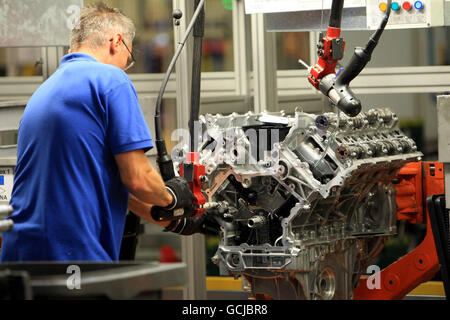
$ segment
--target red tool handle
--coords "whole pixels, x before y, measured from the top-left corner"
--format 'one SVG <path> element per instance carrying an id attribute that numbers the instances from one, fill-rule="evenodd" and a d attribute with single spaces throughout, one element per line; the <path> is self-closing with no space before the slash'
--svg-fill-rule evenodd
<path id="1" fill-rule="evenodd" d="M 189 152 L 187 155 L 187 162 L 180 165 L 180 174 L 188 183 L 195 198 L 193 203 L 195 208 L 194 212 L 194 216 L 198 216 L 204 213 L 205 209 L 201 207 L 206 203 L 206 199 L 202 192 L 202 186 L 204 182 L 205 174 L 206 171 L 204 166 L 199 163 L 199 153 L 195 152 Z"/>

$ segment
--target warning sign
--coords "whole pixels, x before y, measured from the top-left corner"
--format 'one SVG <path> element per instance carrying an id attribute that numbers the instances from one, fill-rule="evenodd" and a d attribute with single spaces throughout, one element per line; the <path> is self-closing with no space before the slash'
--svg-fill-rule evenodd
<path id="1" fill-rule="evenodd" d="M 7 204 L 10 202 L 11 198 L 14 176 L 14 167 L 0 167 L 0 204 Z"/>

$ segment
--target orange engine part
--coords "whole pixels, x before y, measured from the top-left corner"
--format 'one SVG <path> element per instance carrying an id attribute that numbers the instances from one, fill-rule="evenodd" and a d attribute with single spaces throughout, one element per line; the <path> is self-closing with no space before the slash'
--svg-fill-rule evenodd
<path id="1" fill-rule="evenodd" d="M 412 223 L 426 223 L 427 229 L 425 238 L 419 246 L 384 269 L 380 271 L 381 289 L 368 288 L 367 283 L 367 276 L 361 277 L 359 285 L 354 291 L 354 299 L 361 300 L 386 300 L 401 299 L 409 292 L 420 284 L 433 278 L 435 274 L 439 271 L 439 263 L 427 208 L 426 207 L 426 200 L 429 196 L 437 194 L 444 194 L 444 175 L 443 164 L 438 162 L 418 162 L 414 163 L 409 163 L 401 169 L 398 175 L 398 180 L 394 185 L 397 191 L 398 220 L 406 220 Z"/>

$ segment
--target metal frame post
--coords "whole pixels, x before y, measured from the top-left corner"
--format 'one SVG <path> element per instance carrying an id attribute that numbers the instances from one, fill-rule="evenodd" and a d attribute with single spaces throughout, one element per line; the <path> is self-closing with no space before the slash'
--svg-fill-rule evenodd
<path id="1" fill-rule="evenodd" d="M 55 47 L 41 47 L 41 60 L 42 64 L 43 82 L 50 77 L 56 70 L 59 66 L 60 62 L 62 58 L 65 55 L 64 48 L 65 47 L 59 46 Z"/>
<path id="2" fill-rule="evenodd" d="M 254 112 L 259 113 L 265 111 L 278 111 L 277 70 L 276 47 L 276 42 L 275 33 L 265 31 L 265 14 L 252 14 L 251 19 L 252 41 L 253 73 Z"/>
<path id="3" fill-rule="evenodd" d="M 249 37 L 247 35 L 250 25 L 246 22 L 248 21 L 245 12 L 244 2 L 241 0 L 233 0 L 233 7 L 232 17 L 233 23 L 233 37 L 234 59 L 235 82 L 236 88 L 236 94 L 239 96 L 245 96 L 247 103 L 250 96 L 249 74 L 251 61 L 250 60 L 250 54 L 248 49 L 251 45 Z"/>
<path id="4" fill-rule="evenodd" d="M 445 193 L 446 203 L 446 208 L 450 210 L 450 145 L 448 137 L 450 136 L 450 95 L 442 95 L 437 97 L 437 107 L 438 129 L 438 148 L 439 162 L 443 162 L 444 166 Z"/>

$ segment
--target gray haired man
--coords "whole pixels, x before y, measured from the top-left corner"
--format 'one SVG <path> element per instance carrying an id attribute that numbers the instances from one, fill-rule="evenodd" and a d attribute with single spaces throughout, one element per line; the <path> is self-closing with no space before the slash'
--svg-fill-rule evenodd
<path id="1" fill-rule="evenodd" d="M 125 71 L 132 61 L 132 44 L 135 33 L 133 22 L 119 11 L 101 4 L 83 8 L 78 25 L 72 30 L 70 53 L 64 57 L 58 70 L 38 88 L 29 101 L 20 124 L 18 139 L 18 157 L 11 203 L 15 210 L 10 218 L 14 220 L 15 229 L 4 235 L 1 261 L 74 261 L 118 261 L 127 208 L 143 218 L 167 227 L 170 223 L 151 220 L 150 209 L 153 205 L 173 210 L 181 208 L 192 210 L 192 194 L 186 182 L 179 177 L 165 183 L 146 157 L 145 152 L 154 146 L 141 112 L 134 87 Z M 194 232 L 201 220 L 197 219 L 195 224 L 182 222 L 190 228 L 176 231 L 184 234 Z"/>

